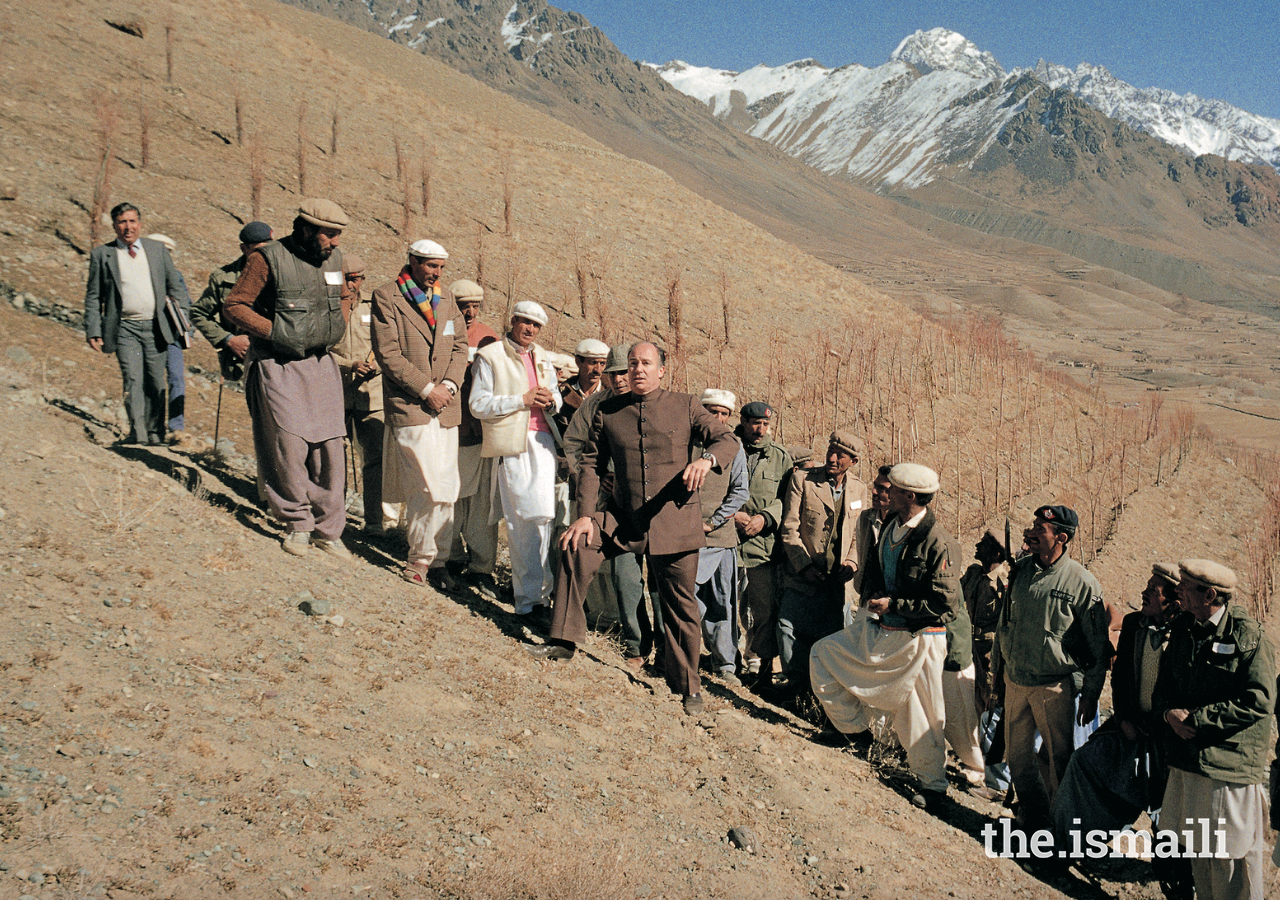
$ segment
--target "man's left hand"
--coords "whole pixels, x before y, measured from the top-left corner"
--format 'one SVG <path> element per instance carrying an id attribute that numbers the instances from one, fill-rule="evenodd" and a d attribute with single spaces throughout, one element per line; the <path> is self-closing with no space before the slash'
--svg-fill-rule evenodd
<path id="1" fill-rule="evenodd" d="M 703 484 L 707 474 L 713 466 L 712 460 L 698 459 L 687 466 L 683 473 L 683 483 L 686 489 L 691 492 L 698 490 Z"/>
<path id="2" fill-rule="evenodd" d="M 434 413 L 439 414 L 450 403 L 453 398 L 452 394 L 442 385 L 438 385 L 426 396 L 426 402 L 429 409 Z"/>
<path id="3" fill-rule="evenodd" d="M 1184 709 L 1170 709 L 1165 714 L 1165 719 L 1177 737 L 1183 740 L 1191 740 L 1195 738 L 1197 730 L 1191 723 L 1191 711 Z"/>
<path id="4" fill-rule="evenodd" d="M 882 615 L 887 612 L 889 605 L 889 598 L 887 596 L 873 598 L 868 601 L 866 605 L 867 611 L 871 614 L 878 615 Z"/>
<path id="5" fill-rule="evenodd" d="M 1081 726 L 1085 726 L 1091 722 L 1097 714 L 1098 708 L 1098 702 L 1097 698 L 1086 698 L 1082 696 L 1079 702 L 1079 710 L 1077 716 L 1077 723 Z"/>

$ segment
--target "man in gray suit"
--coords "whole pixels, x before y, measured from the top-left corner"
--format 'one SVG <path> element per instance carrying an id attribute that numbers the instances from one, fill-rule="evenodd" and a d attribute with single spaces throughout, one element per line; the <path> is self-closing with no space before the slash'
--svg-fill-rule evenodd
<path id="1" fill-rule="evenodd" d="M 188 315 L 191 301 L 166 247 L 157 241 L 141 238 L 140 213 L 134 205 L 122 202 L 110 211 L 116 241 L 92 249 L 86 294 L 84 323 L 88 347 L 96 351 L 118 355 L 130 428 L 128 442 L 158 445 L 165 441 L 166 349 L 181 337 L 164 312 L 165 296 L 172 297 Z"/>

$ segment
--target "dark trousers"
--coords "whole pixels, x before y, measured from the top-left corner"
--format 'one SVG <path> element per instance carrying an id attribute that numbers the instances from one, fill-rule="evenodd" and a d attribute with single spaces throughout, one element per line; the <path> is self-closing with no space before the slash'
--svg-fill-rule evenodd
<path id="1" fill-rule="evenodd" d="M 122 375 L 125 402 L 132 440 L 142 442 L 151 437 L 163 438 L 165 433 L 166 387 L 167 377 L 166 356 L 167 346 L 160 335 L 155 319 L 147 320 L 121 320 L 117 338 L 117 356 Z"/>
<path id="2" fill-rule="evenodd" d="M 664 671 L 667 683 L 673 693 L 687 695 L 700 693 L 698 666 L 701 649 L 700 621 L 695 593 L 698 557 L 698 551 L 665 555 L 649 554 L 646 549 L 645 554 L 652 582 L 656 585 L 662 622 Z M 626 552 L 606 535 L 602 544 L 598 538 L 595 546 L 579 545 L 578 550 L 563 551 L 554 594 L 549 635 L 554 640 L 575 644 L 585 641 L 587 634 L 586 595 L 591 582 L 606 559 L 615 559 Z"/>
<path id="3" fill-rule="evenodd" d="M 384 426 L 384 415 L 381 410 L 372 412 L 350 410 L 347 414 L 347 430 L 357 457 L 364 510 L 365 527 L 381 527 L 383 523 L 382 496 L 382 477 Z"/>
<path id="4" fill-rule="evenodd" d="M 175 432 L 184 430 L 185 416 L 185 372 L 184 349 L 180 343 L 166 346 L 166 360 L 168 395 L 168 430 Z"/>
<path id="5" fill-rule="evenodd" d="M 652 622 L 645 604 L 645 591 L 643 567 L 640 555 L 625 552 L 603 562 L 600 576 L 609 578 L 617 603 L 619 620 L 627 657 L 648 657 L 653 648 L 655 633 L 662 631 L 662 619 L 659 605 L 654 603 Z"/>

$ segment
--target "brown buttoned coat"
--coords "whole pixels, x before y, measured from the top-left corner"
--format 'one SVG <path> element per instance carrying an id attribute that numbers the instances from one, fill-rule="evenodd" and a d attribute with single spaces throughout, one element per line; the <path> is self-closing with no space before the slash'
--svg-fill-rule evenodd
<path id="1" fill-rule="evenodd" d="M 383 373 L 383 396 L 386 424 L 394 428 L 427 424 L 434 416 L 421 395 L 429 384 L 440 385 L 446 378 L 461 390 L 469 359 L 466 322 L 451 294 L 444 290 L 435 313 L 436 327 L 434 334 L 421 312 L 406 300 L 394 282 L 388 282 L 373 292 L 372 344 L 375 357 Z M 456 395 L 438 416 L 440 427 L 458 427 L 462 421 L 462 398 Z"/>
<path id="2" fill-rule="evenodd" d="M 695 440 L 700 441 L 714 458 L 717 469 L 730 466 L 739 446 L 732 432 L 690 394 L 659 390 L 643 397 L 632 393 L 606 398 L 596 409 L 579 468 L 578 493 L 582 515 L 592 514 L 585 498 L 600 497 L 594 516 L 602 531 L 623 548 L 641 549 L 647 536 L 649 554 L 664 555 L 689 552 L 705 547 L 700 497 L 685 490 L 681 476 L 691 461 Z M 614 469 L 613 488 L 607 496 L 600 496 L 600 485 L 612 460 Z"/>
<path id="3" fill-rule="evenodd" d="M 791 583 L 806 591 L 813 589 L 798 578 L 800 572 L 812 563 L 824 564 L 827 538 L 831 529 L 840 527 L 840 540 L 834 554 L 836 563 L 852 566 L 856 571 L 859 561 L 859 548 L 856 533 L 857 516 L 869 506 L 869 496 L 864 484 L 846 473 L 842 501 L 838 509 L 834 497 L 833 484 L 823 467 L 794 472 L 783 502 L 783 518 L 781 540 L 788 561 L 787 576 Z"/>

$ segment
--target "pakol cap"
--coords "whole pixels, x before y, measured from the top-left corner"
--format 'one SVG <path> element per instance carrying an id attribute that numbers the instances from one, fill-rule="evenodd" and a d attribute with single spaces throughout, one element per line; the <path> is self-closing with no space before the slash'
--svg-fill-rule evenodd
<path id="1" fill-rule="evenodd" d="M 343 256 L 343 263 L 342 270 L 344 274 L 363 274 L 365 271 L 365 263 L 359 256 L 346 252 Z"/>
<path id="2" fill-rule="evenodd" d="M 412 243 L 408 250 L 409 256 L 425 259 L 435 259 L 448 260 L 449 254 L 438 242 L 424 239 Z"/>
<path id="3" fill-rule="evenodd" d="M 162 244 L 172 253 L 176 251 L 176 242 L 168 236 L 160 233 L 154 233 L 145 236 L 149 239 L 156 241 Z"/>
<path id="4" fill-rule="evenodd" d="M 774 414 L 773 408 L 763 401 L 753 401 L 743 406 L 741 413 L 741 418 L 764 419 L 771 419 Z"/>
<path id="5" fill-rule="evenodd" d="M 313 198 L 303 200 L 298 209 L 298 215 L 307 222 L 320 227 L 342 230 L 349 224 L 349 217 L 338 204 L 330 200 Z"/>
<path id="6" fill-rule="evenodd" d="M 511 316 L 523 318 L 543 326 L 547 325 L 548 317 L 543 307 L 539 304 L 533 301 L 526 300 L 517 302 L 514 307 Z"/>
<path id="7" fill-rule="evenodd" d="M 1187 559 L 1178 562 L 1182 581 L 1190 581 L 1228 595 L 1234 593 L 1237 583 L 1237 576 L 1233 570 L 1217 562 L 1201 559 Z"/>
<path id="8" fill-rule="evenodd" d="M 812 448 L 801 446 L 789 448 L 789 452 L 795 465 L 797 466 L 812 461 L 814 454 Z"/>
<path id="9" fill-rule="evenodd" d="M 458 279 L 449 286 L 449 291 L 457 303 L 468 302 L 483 302 L 484 291 L 481 285 L 471 280 L 465 279 Z"/>
<path id="10" fill-rule="evenodd" d="M 910 491 L 917 494 L 930 495 L 937 493 L 940 487 L 938 474 L 930 468 L 920 464 L 912 463 L 900 463 L 893 466 L 887 476 L 890 484 L 902 490 Z"/>
<path id="11" fill-rule="evenodd" d="M 865 445 L 861 438 L 851 432 L 844 430 L 832 431 L 829 437 L 828 445 L 855 457 L 861 457 L 865 451 Z"/>
<path id="12" fill-rule="evenodd" d="M 717 407 L 727 409 L 731 412 L 736 408 L 736 397 L 732 392 L 725 390 L 708 388 L 703 392 L 700 402 L 705 407 Z"/>
<path id="13" fill-rule="evenodd" d="M 1078 527 L 1079 521 L 1077 513 L 1070 507 L 1063 505 L 1046 505 L 1035 510 L 1034 518 L 1042 519 L 1054 525 L 1061 530 L 1074 534 Z"/>
<path id="14" fill-rule="evenodd" d="M 596 339 L 588 338 L 579 342 L 574 351 L 574 356 L 586 359 L 607 359 L 610 349 L 608 345 L 602 341 Z"/>

